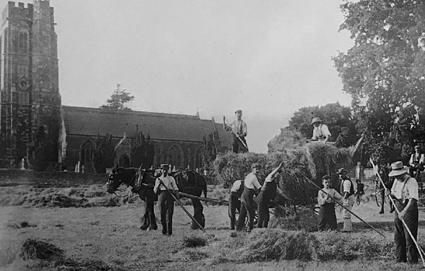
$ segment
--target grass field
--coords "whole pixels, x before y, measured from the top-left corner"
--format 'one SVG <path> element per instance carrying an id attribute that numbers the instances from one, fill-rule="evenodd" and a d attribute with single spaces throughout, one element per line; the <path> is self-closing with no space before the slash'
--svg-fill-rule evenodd
<path id="1" fill-rule="evenodd" d="M 93 270 L 91 269 L 69 269 L 35 261 L 24 261 L 19 255 L 23 242 L 30 238 L 46 241 L 64 250 L 66 257 L 81 262 L 103 263 L 111 269 L 98 269 L 102 270 L 418 270 L 422 265 L 395 264 L 391 256 L 392 224 L 393 214 L 378 215 L 378 207 L 371 201 L 355 207 L 354 211 L 367 221 L 372 222 L 385 233 L 385 239 L 363 226 L 355 224 L 356 233 L 351 234 L 337 233 L 314 233 L 315 238 L 320 240 L 319 250 L 324 250 L 320 246 L 329 246 L 327 251 L 331 251 L 326 260 L 318 259 L 306 261 L 298 260 L 274 259 L 276 250 L 267 252 L 272 256 L 267 260 L 254 260 L 265 256 L 249 254 L 251 248 L 259 249 L 252 236 L 266 236 L 270 233 L 282 234 L 281 230 L 255 230 L 250 234 L 242 233 L 234 234 L 228 228 L 227 206 L 215 206 L 205 207 L 206 223 L 206 233 L 190 230 L 190 220 L 179 207 L 175 207 L 173 236 L 169 237 L 162 235 L 160 229 L 156 231 L 140 231 L 139 226 L 143 207 L 138 203 L 116 207 L 62 208 L 0 207 L 0 270 Z M 183 241 L 195 237 L 206 240 L 206 246 L 196 247 L 187 247 Z M 365 240 L 381 247 L 368 254 L 368 248 L 356 248 Z M 365 255 L 353 258 L 347 249 L 357 249 Z M 424 223 L 420 224 L 420 241 L 425 240 Z M 356 240 L 356 244 L 346 247 L 339 241 L 346 240 L 348 244 L 351 239 Z M 332 240 L 338 241 L 339 247 L 332 247 Z M 425 217 L 422 210 L 419 218 Z M 155 211 L 158 217 L 157 205 Z"/>

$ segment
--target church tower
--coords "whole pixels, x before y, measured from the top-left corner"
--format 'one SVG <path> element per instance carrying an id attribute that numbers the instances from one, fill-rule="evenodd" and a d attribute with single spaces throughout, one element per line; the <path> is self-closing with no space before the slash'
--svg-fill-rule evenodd
<path id="1" fill-rule="evenodd" d="M 34 0 L 33 4 L 28 4 L 9 2 L 2 14 L 2 26 L 0 34 L 0 49 L 1 53 L 0 66 L 0 166 L 16 166 L 24 157 L 29 163 L 40 161 L 46 164 L 56 163 L 58 159 L 58 136 L 61 122 L 60 115 L 61 100 L 58 85 L 57 38 L 54 27 L 54 11 L 48 0 Z"/>

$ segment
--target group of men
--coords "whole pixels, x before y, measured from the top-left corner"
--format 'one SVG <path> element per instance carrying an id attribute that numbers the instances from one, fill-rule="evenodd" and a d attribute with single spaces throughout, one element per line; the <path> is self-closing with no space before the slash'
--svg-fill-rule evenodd
<path id="1" fill-rule="evenodd" d="M 276 178 L 281 171 L 283 166 L 282 163 L 267 175 L 262 186 L 258 179 L 261 166 L 254 162 L 251 166 L 251 172 L 246 176 L 244 180 L 238 180 L 234 182 L 230 190 L 229 205 L 230 226 L 232 230 L 242 231 L 247 224 L 247 231 L 250 232 L 254 226 L 254 219 L 257 210 L 258 215 L 257 228 L 267 228 L 270 216 L 269 213 L 269 208 L 270 202 L 274 199 L 277 187 Z M 240 212 L 237 221 L 236 219 L 236 211 Z M 253 200 L 256 194 L 256 202 Z"/>
<path id="2" fill-rule="evenodd" d="M 268 227 L 270 202 L 274 199 L 277 188 L 276 178 L 282 170 L 283 164 L 279 164 L 273 171 L 268 174 L 261 186 L 259 179 L 259 173 L 261 166 L 254 162 L 251 166 L 251 172 L 242 180 L 235 181 L 230 189 L 229 206 L 230 229 L 240 231 L 246 228 L 249 233 L 254 228 L 254 219 L 257 211 L 258 217 L 257 224 L 258 228 Z M 394 219 L 396 252 L 397 261 L 414 263 L 418 261 L 418 252 L 413 240 L 403 225 L 403 219 L 416 241 L 418 226 L 418 181 L 410 175 L 408 170 L 400 160 L 391 164 L 391 171 L 385 176 L 394 179 L 391 189 L 387 191 L 387 195 L 393 198 L 397 212 Z M 351 212 L 355 199 L 355 187 L 348 175 L 347 169 L 342 168 L 337 171 L 340 181 L 339 193 L 330 189 L 330 178 L 326 176 L 322 177 L 324 188 L 318 193 L 318 202 L 321 207 L 319 214 L 319 229 L 324 230 L 328 225 L 331 230 L 336 230 L 336 220 L 334 206 L 335 201 L 342 202 L 344 207 L 342 232 L 353 232 Z M 172 235 L 172 220 L 174 205 L 174 201 L 178 196 L 178 188 L 173 177 L 168 175 L 168 165 L 162 165 L 161 170 L 161 176 L 157 178 L 154 189 L 155 193 L 159 192 L 159 203 L 161 215 L 162 233 L 168 235 Z M 248 151 L 246 140 L 247 132 L 247 125 L 242 119 L 242 110 L 236 110 L 236 120 L 229 126 L 225 125 L 225 129 L 233 133 L 233 151 L 237 153 Z M 331 134 L 328 128 L 319 117 L 312 118 L 313 134 L 311 140 L 326 142 L 330 139 Z M 410 166 L 415 167 L 416 171 L 410 173 L 414 174 L 422 170 L 425 163 L 425 156 L 419 153 L 419 148 L 415 147 L 416 153 L 411 157 Z M 236 219 L 237 210 L 240 216 Z"/>

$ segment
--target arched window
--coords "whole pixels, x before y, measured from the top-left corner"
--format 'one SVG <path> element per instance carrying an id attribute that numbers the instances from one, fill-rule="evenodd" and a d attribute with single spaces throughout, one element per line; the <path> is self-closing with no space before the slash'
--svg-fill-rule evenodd
<path id="1" fill-rule="evenodd" d="M 24 31 L 21 31 L 19 34 L 19 49 L 24 51 L 28 51 L 28 32 Z"/>

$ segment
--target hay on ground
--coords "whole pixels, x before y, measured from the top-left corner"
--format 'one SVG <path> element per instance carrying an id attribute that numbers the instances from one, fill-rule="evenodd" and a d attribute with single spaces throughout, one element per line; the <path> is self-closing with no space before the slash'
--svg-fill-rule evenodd
<path id="1" fill-rule="evenodd" d="M 207 245 L 207 240 L 205 237 L 197 235 L 191 235 L 189 236 L 185 236 L 183 240 L 183 243 L 185 247 L 192 247 L 190 248 L 197 247 L 202 247 Z"/>
<path id="2" fill-rule="evenodd" d="M 41 260 L 54 261 L 60 261 L 64 259 L 64 251 L 52 244 L 43 241 L 31 239 L 27 239 L 23 244 L 21 248 L 20 257 L 25 260 L 37 260 L 37 259 Z"/>

